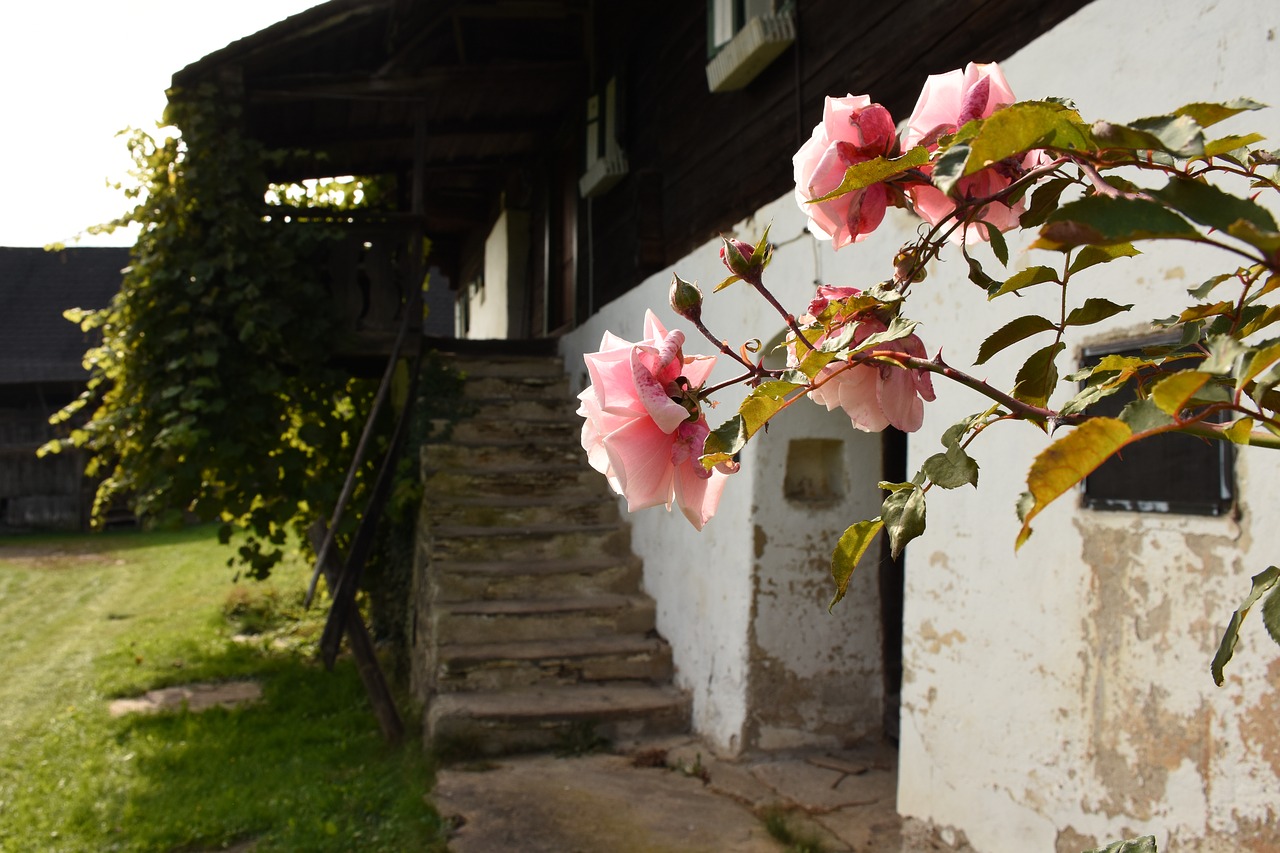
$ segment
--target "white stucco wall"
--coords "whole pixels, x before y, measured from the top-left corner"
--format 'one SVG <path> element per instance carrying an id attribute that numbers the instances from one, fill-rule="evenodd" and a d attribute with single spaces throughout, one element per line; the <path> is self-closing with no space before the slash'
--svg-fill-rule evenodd
<path id="1" fill-rule="evenodd" d="M 908 548 L 899 808 L 904 814 L 962 830 L 975 849 L 988 853 L 1034 850 L 1074 851 L 1123 836 L 1154 832 L 1163 851 L 1272 850 L 1280 840 L 1275 831 L 1280 744 L 1274 720 L 1280 653 L 1252 619 L 1223 689 L 1213 687 L 1207 668 L 1226 620 L 1249 586 L 1249 576 L 1274 561 L 1276 458 L 1264 451 L 1246 451 L 1237 468 L 1241 518 L 1202 518 L 1090 512 L 1066 495 L 1035 521 L 1035 535 L 1015 557 L 1012 546 L 1018 525 L 1013 509 L 1032 459 L 1046 441 L 1032 428 L 1012 426 L 988 433 L 971 448 L 982 467 L 981 491 L 931 492 L 927 535 Z M 1086 117 L 1132 119 L 1198 100 L 1223 100 L 1242 95 L 1280 105 L 1280 5 L 1269 2 L 1099 0 L 1003 64 L 1019 97 L 1072 96 Z M 1094 327 L 1075 344 L 1122 339 L 1148 329 L 1139 320 L 1176 313 L 1187 289 L 1233 262 L 1208 250 L 1190 249 L 1119 262 L 1082 278 L 1070 297 L 1102 296 L 1145 309 Z M 913 298 L 910 315 L 923 321 L 922 337 L 957 366 L 969 366 L 985 333 L 1018 315 L 1053 310 L 1049 291 L 991 302 L 964 279 L 960 260 L 937 267 Z M 975 395 L 939 382 L 939 398 L 908 448 L 915 463 L 936 450 L 936 436 L 948 425 L 986 405 Z M 979 371 L 1007 387 L 1019 363 L 1039 345 L 1029 340 Z M 1221 135 L 1245 127 L 1280 138 L 1280 113 L 1274 110 L 1222 125 Z M 1010 267 L 1052 262 L 1052 254 L 1023 252 Z M 1078 363 L 1078 347 L 1058 361 L 1064 372 Z M 979 323 L 962 322 L 973 311 L 995 318 Z"/>
<path id="2" fill-rule="evenodd" d="M 880 437 L 854 432 L 845 417 L 804 401 L 797 419 L 747 446 L 741 471 L 730 480 L 715 518 L 698 534 L 680 514 L 653 509 L 631 515 L 634 550 L 644 559 L 646 590 L 657 600 L 658 629 L 673 647 L 678 683 L 694 693 L 694 727 L 723 752 L 732 753 L 751 746 L 850 741 L 880 725 L 882 689 L 874 566 L 859 577 L 847 603 L 830 616 L 825 608 L 833 590 L 828 573 L 830 551 L 845 526 L 877 511 Z M 597 350 L 605 328 L 633 341 L 640 337 L 645 310 L 651 307 L 667 327 L 686 331 L 686 354 L 714 352 L 712 345 L 668 308 L 668 289 L 674 272 L 701 283 L 708 297 L 704 317 L 713 332 L 736 346 L 755 336 L 767 339 L 783 329 L 782 320 L 766 302 L 741 284 L 714 295 L 711 290 L 727 273 L 718 258 L 719 240 L 709 243 L 605 307 L 581 327 L 561 340 L 561 352 L 579 389 L 587 382 L 581 354 Z M 765 207 L 736 230 L 745 240 L 758 236 L 769 221 L 777 249 L 767 280 L 778 297 L 800 314 L 813 296 L 816 248 L 793 201 L 788 197 Z M 850 470 L 843 500 L 822 507 L 787 505 L 780 485 L 790 436 L 839 437 Z M 715 395 L 719 407 L 708 414 L 713 427 L 735 412 L 745 390 L 740 386 Z M 786 688 L 795 705 L 785 710 L 776 691 L 767 696 L 772 709 L 761 711 L 761 695 L 752 696 L 754 674 L 755 689 Z M 712 384 L 737 375 L 729 358 L 720 357 Z"/>
<path id="3" fill-rule="evenodd" d="M 500 339 L 525 335 L 527 330 L 515 327 L 523 316 L 528 270 L 530 217 L 527 211 L 503 209 L 485 242 L 483 268 L 483 285 L 478 290 L 463 297 L 469 300 L 470 323 L 465 336 L 472 339 Z"/>

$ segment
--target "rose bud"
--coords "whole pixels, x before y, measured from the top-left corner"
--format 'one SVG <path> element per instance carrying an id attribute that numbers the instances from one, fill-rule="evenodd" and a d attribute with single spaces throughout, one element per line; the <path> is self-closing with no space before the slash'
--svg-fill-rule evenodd
<path id="1" fill-rule="evenodd" d="M 696 284 L 682 280 L 679 276 L 675 274 L 670 290 L 670 304 L 673 310 L 680 316 L 695 322 L 700 321 L 703 294 Z"/>

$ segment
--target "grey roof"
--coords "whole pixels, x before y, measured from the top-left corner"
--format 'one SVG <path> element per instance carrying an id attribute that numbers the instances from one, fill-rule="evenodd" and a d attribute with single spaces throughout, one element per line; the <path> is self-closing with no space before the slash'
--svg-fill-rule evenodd
<path id="1" fill-rule="evenodd" d="M 129 248 L 71 248 L 52 253 L 39 248 L 0 248 L 0 385 L 84 380 L 88 375 L 82 365 L 82 356 L 95 340 L 61 315 L 68 308 L 96 309 L 106 307 L 121 285 L 122 270 L 129 262 Z"/>

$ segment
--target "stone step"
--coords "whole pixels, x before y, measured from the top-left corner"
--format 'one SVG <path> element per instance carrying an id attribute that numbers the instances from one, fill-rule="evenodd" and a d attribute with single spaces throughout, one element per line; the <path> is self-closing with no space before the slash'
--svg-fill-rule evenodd
<path id="1" fill-rule="evenodd" d="M 444 694 L 434 697 L 426 712 L 427 739 L 444 754 L 498 755 L 515 752 L 556 749 L 597 738 L 618 741 L 688 732 L 691 704 L 688 696 L 672 687 L 625 685 L 553 687 L 506 691 Z"/>
<path id="2" fill-rule="evenodd" d="M 486 562 L 457 562 L 441 561 L 433 564 L 433 596 L 438 603 L 497 600 L 582 598 L 597 594 L 630 594 L 640 589 L 642 563 L 638 557 L 628 554 L 615 557 L 591 557 L 567 559 L 494 561 Z"/>
<path id="3" fill-rule="evenodd" d="M 584 419 L 576 414 L 580 402 L 568 396 L 567 392 L 562 396 L 549 396 L 533 399 L 516 399 L 498 398 L 472 399 L 467 402 L 474 413 L 473 420 L 483 421 L 492 420 L 505 422 L 531 421 L 537 423 L 548 421 L 564 420 L 575 423 L 580 427 Z"/>
<path id="4" fill-rule="evenodd" d="M 508 498 L 520 496 L 538 497 L 552 495 L 608 499 L 613 494 L 605 477 L 584 463 L 579 464 L 514 466 L 466 471 L 459 469 L 423 471 L 424 501 L 447 503 L 457 498 L 472 499 L 491 496 Z"/>
<path id="5" fill-rule="evenodd" d="M 422 464 L 426 472 L 441 470 L 460 470 L 468 472 L 486 468 L 503 468 L 551 465 L 580 465 L 586 462 L 586 454 L 576 436 L 571 440 L 540 442 L 519 441 L 489 442 L 481 444 L 457 442 L 425 444 L 422 450 Z"/>
<path id="6" fill-rule="evenodd" d="M 484 378 L 525 379 L 552 378 L 559 379 L 565 376 L 563 359 L 554 356 L 487 355 L 480 357 L 471 357 L 453 354 L 442 354 L 443 361 L 453 369 L 462 374 L 468 382 Z"/>
<path id="7" fill-rule="evenodd" d="M 603 498 L 599 494 L 581 495 L 551 495 L 466 497 L 453 496 L 446 500 L 429 500 L 424 506 L 423 519 L 433 526 L 481 526 L 524 527 L 559 523 L 585 525 L 611 523 L 621 521 L 615 500 Z"/>
<path id="8" fill-rule="evenodd" d="M 488 417 L 478 417 L 462 420 L 453 425 L 450 436 L 453 441 L 467 444 L 558 441 L 564 443 L 579 443 L 583 419 L 573 414 L 573 409 L 567 407 L 561 414 L 540 419 L 513 419 L 495 415 Z"/>
<path id="9" fill-rule="evenodd" d="M 629 681 L 656 683 L 668 683 L 672 674 L 671 649 L 661 638 L 639 635 L 622 635 L 606 637 L 553 641 L 513 643 L 464 644 L 443 647 L 438 650 L 435 689 L 442 693 L 505 690 L 540 686 Z"/>
<path id="10" fill-rule="evenodd" d="M 495 376 L 473 377 L 464 384 L 463 395 L 468 400 L 480 401 L 546 399 L 572 400 L 568 380 L 562 372 L 554 375 L 544 376 L 521 376 L 517 377 Z"/>
<path id="11" fill-rule="evenodd" d="M 436 606 L 433 634 L 437 646 L 467 643 L 519 642 L 599 637 L 623 634 L 645 634 L 655 628 L 655 605 L 651 598 L 640 595 L 599 594 L 578 598 L 440 602 Z"/>
<path id="12" fill-rule="evenodd" d="M 522 527 L 459 526 L 437 526 L 433 528 L 430 556 L 433 561 L 487 561 L 517 559 L 534 560 L 580 556 L 619 555 L 630 553 L 630 526 L 619 521 L 582 525 L 562 523 Z"/>

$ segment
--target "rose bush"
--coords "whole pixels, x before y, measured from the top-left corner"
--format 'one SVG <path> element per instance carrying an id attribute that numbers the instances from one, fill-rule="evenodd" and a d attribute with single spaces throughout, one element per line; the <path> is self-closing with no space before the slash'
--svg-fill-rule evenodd
<path id="1" fill-rule="evenodd" d="M 889 187 L 879 184 L 826 201 L 813 204 L 808 202 L 835 190 L 840 184 L 849 166 L 891 154 L 896 140 L 895 125 L 888 111 L 865 95 L 849 95 L 842 98 L 826 98 L 823 120 L 793 158 L 797 202 L 809 218 L 809 230 L 820 239 L 832 239 L 835 250 L 863 239 L 881 223 L 890 199 Z"/>
<path id="2" fill-rule="evenodd" d="M 584 356 L 592 383 L 578 396 L 581 404 L 577 413 L 585 418 L 580 439 L 592 467 L 604 474 L 615 491 L 627 499 L 629 512 L 675 502 L 694 527 L 701 530 L 717 509 L 729 465 L 708 471 L 698 460 L 709 430 L 697 396 L 716 362 L 714 356 L 683 356 L 684 334 L 677 330 L 668 332 L 650 310 L 645 316 L 644 338 L 635 344 L 605 332 L 598 352 Z"/>

